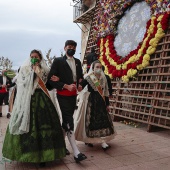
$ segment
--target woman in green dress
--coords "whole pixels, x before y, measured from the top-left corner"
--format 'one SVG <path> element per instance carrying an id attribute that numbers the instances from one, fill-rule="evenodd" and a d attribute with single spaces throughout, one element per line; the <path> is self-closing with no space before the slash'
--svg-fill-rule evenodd
<path id="1" fill-rule="evenodd" d="M 33 50 L 30 54 L 28 61 L 21 67 L 19 74 L 17 78 L 17 93 L 12 112 L 12 115 L 6 133 L 3 146 L 2 152 L 4 157 L 8 159 L 17 161 L 21 162 L 25 162 L 40 163 L 41 166 L 45 166 L 45 162 L 52 161 L 63 158 L 66 154 L 65 145 L 62 129 L 59 118 L 58 114 L 54 105 L 47 90 L 45 85 L 49 71 L 45 61 L 40 51 L 38 50 Z M 53 76 L 54 81 L 56 81 L 57 77 L 55 79 Z"/>

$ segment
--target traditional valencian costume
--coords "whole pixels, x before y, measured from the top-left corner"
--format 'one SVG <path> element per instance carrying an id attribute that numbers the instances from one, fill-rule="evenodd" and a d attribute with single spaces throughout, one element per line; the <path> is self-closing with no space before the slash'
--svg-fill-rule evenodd
<path id="1" fill-rule="evenodd" d="M 92 68 L 94 64 L 92 64 L 90 69 L 87 75 L 85 75 L 85 78 L 82 83 L 83 87 L 85 87 L 83 91 L 79 94 L 79 99 L 78 108 L 75 113 L 74 123 L 75 125 L 75 136 L 76 140 L 85 142 L 86 143 L 101 143 L 105 145 L 102 145 L 103 149 L 109 148 L 108 147 L 108 146 L 105 142 L 112 140 L 114 138 L 115 132 L 113 124 L 110 116 L 106 108 L 109 104 L 109 100 L 108 95 L 109 95 L 107 81 L 105 76 L 103 72 L 101 74 L 99 79 L 96 77 Z"/>
<path id="2" fill-rule="evenodd" d="M 34 71 L 31 66 L 31 59 L 29 59 L 21 68 L 17 78 L 17 92 L 16 97 L 13 108 L 11 117 L 4 141 L 3 148 L 2 152 L 4 157 L 13 160 L 23 162 L 31 162 L 38 163 L 56 160 L 64 157 L 66 153 L 65 148 L 65 144 L 62 130 L 58 114 L 55 107 L 45 86 L 49 70 L 43 58 L 40 62 L 40 66 Z M 42 52 L 38 51 L 40 54 Z"/>
<path id="3" fill-rule="evenodd" d="M 74 122 L 73 117 L 74 111 L 76 107 L 77 89 L 79 85 L 81 79 L 83 78 L 82 69 L 81 63 L 79 59 L 73 57 L 77 44 L 75 41 L 71 40 L 67 40 L 65 44 L 65 49 L 66 53 L 63 57 L 59 57 L 54 60 L 49 74 L 49 81 L 48 88 L 56 88 L 57 90 L 57 98 L 61 109 L 62 119 L 62 126 L 65 132 L 72 147 L 75 161 L 78 162 L 85 160 L 87 158 L 84 154 L 80 152 L 76 144 L 74 134 Z M 76 88 L 72 91 L 71 91 L 65 88 L 66 84 L 67 86 L 74 85 Z M 53 75 L 57 76 L 60 80 L 55 82 L 50 80 L 50 79 Z"/>

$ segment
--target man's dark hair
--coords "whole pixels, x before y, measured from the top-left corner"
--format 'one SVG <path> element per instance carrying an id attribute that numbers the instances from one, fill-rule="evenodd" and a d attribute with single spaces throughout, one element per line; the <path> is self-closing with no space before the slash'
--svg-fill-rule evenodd
<path id="1" fill-rule="evenodd" d="M 77 45 L 77 43 L 73 40 L 67 40 L 65 43 L 65 48 L 67 45 L 71 45 L 76 47 Z"/>

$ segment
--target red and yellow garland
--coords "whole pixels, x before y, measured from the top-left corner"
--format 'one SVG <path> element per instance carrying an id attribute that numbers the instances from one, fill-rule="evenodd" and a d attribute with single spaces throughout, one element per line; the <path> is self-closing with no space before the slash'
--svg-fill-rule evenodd
<path id="1" fill-rule="evenodd" d="M 147 22 L 147 26 L 145 36 L 144 34 L 143 42 L 138 45 L 137 49 L 134 50 L 129 53 L 126 57 L 122 58 L 118 56 L 116 51 L 114 47 L 114 36 L 112 35 L 108 35 L 105 37 L 100 39 L 98 43 L 98 44 L 100 48 L 100 55 L 99 59 L 101 62 L 105 67 L 105 73 L 109 75 L 112 78 L 117 77 L 121 77 L 124 83 L 130 82 L 129 81 L 129 79 L 133 77 L 137 74 L 138 70 L 141 70 L 145 68 L 149 65 L 150 57 L 156 50 L 158 44 L 161 39 L 165 35 L 165 31 L 168 27 L 168 22 L 170 15 L 170 14 L 166 13 L 160 15 L 154 16 Z"/>

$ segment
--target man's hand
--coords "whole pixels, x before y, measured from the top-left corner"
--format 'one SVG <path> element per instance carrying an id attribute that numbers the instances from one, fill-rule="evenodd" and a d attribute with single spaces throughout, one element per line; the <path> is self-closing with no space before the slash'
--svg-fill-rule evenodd
<path id="1" fill-rule="evenodd" d="M 2 88 L 6 88 L 6 85 L 2 85 Z"/>
<path id="2" fill-rule="evenodd" d="M 75 91 L 76 89 L 76 85 L 75 84 L 67 85 L 65 83 L 64 88 L 70 91 Z"/>
<path id="3" fill-rule="evenodd" d="M 54 81 L 56 81 L 54 82 L 59 81 L 59 77 L 53 75 L 50 80 Z"/>

